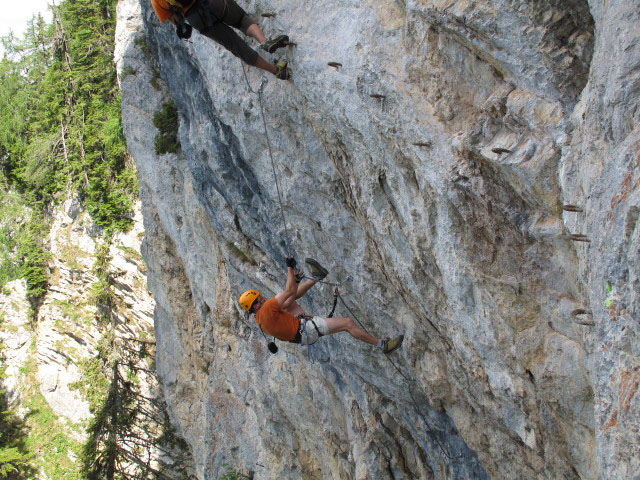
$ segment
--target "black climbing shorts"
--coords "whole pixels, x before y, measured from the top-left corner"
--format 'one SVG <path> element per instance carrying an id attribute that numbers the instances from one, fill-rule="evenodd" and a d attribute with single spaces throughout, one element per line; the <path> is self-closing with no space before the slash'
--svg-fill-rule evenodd
<path id="1" fill-rule="evenodd" d="M 233 0 L 198 0 L 187 13 L 186 18 L 189 23 L 202 34 L 217 42 L 234 55 L 252 66 L 256 64 L 258 53 L 249 47 L 230 27 L 234 27 L 245 34 L 249 26 L 258 22 L 249 15 Z"/>

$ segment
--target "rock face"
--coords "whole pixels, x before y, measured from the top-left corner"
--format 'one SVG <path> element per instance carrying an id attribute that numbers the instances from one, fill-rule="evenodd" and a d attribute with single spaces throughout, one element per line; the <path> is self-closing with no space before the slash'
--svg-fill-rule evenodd
<path id="1" fill-rule="evenodd" d="M 26 282 L 22 279 L 7 283 L 0 295 L 0 334 L 2 367 L 5 368 L 2 386 L 6 393 L 9 406 L 19 406 L 20 397 L 18 387 L 20 380 L 20 368 L 24 366 L 27 360 L 29 348 L 32 339 L 32 335 L 29 327 L 30 321 L 30 306 L 27 300 L 26 289 Z"/>
<path id="2" fill-rule="evenodd" d="M 81 445 L 87 440 L 85 428 L 92 416 L 87 391 L 88 361 L 98 356 L 98 345 L 105 329 L 90 289 L 97 279 L 93 272 L 97 244 L 103 240 L 93 235 L 101 231 L 81 209 L 76 201 L 69 199 L 53 216 L 48 245 L 51 255 L 49 284 L 35 319 L 26 295 L 25 280 L 16 280 L 5 285 L 0 296 L 0 362 L 4 370 L 2 389 L 6 392 L 10 406 L 24 419 L 26 433 L 31 436 L 31 444 L 47 445 L 48 439 L 42 438 L 52 432 L 56 435 L 55 449 L 64 459 L 65 465 L 55 465 L 56 457 L 51 457 L 46 448 L 34 452 L 33 462 L 40 467 L 40 478 L 78 478 L 76 466 L 65 463 L 76 462 Z M 138 203 L 130 232 L 115 234 L 109 250 L 109 269 L 114 276 L 112 314 L 118 327 L 115 335 L 123 339 L 145 339 L 149 344 L 153 343 L 153 318 L 154 302 L 145 282 L 146 268 L 139 252 L 143 234 L 140 207 Z M 149 447 L 146 452 L 153 468 L 162 468 L 167 478 L 184 478 L 189 469 L 189 461 L 179 447 L 173 445 L 168 449 L 164 444 L 160 447 Z M 159 399 L 157 380 L 143 370 L 137 370 L 136 376 L 142 395 Z M 136 432 L 140 439 L 153 438 L 159 432 Z M 31 420 L 45 409 L 49 412 L 45 419 Z M 156 414 L 154 408 L 146 408 L 147 415 Z M 164 412 L 158 412 L 159 424 Z"/>
<path id="3" fill-rule="evenodd" d="M 72 384 L 82 380 L 81 361 L 97 356 L 96 345 L 102 333 L 100 325 L 96 319 L 98 315 L 97 308 L 91 298 L 91 286 L 97 279 L 91 271 L 94 263 L 97 238 L 93 238 L 93 232 L 100 230 L 85 212 L 80 214 L 74 201 L 69 199 L 55 217 L 50 234 L 51 267 L 52 273 L 47 293 L 39 310 L 35 335 L 35 350 L 37 354 L 37 380 L 41 392 L 56 414 L 74 423 L 78 423 L 91 417 L 88 403 Z M 125 335 L 151 330 L 153 300 L 145 285 L 145 266 L 139 253 L 142 236 L 142 219 L 139 206 L 133 227 L 127 234 L 117 234 L 110 249 L 110 267 L 115 273 L 115 294 L 124 308 L 116 308 L 116 315 Z"/>
<path id="4" fill-rule="evenodd" d="M 180 42 L 170 25 L 158 23 L 148 1 L 120 0 L 117 56 L 121 77 L 125 134 L 138 167 L 145 228 L 143 250 L 156 303 L 157 368 L 175 426 L 191 445 L 199 479 L 217 479 L 225 463 L 255 478 L 633 478 L 640 469 L 639 326 L 640 310 L 640 141 L 638 97 L 640 93 L 640 3 L 636 0 L 552 0 L 548 2 L 388 0 L 349 2 L 294 0 L 242 2 L 247 11 L 276 14 L 261 21 L 267 35 L 286 32 L 297 45 L 283 51 L 294 73 L 290 83 L 270 78 L 259 98 L 260 71 L 246 67 L 216 44 L 194 32 L 192 43 Z M 281 344 L 279 354 L 270 356 L 252 321 L 244 322 L 235 299 L 245 288 L 256 287 L 269 296 L 284 287 L 284 258 L 289 249 L 300 259 L 311 255 L 329 268 L 352 312 L 377 336 L 405 334 L 403 349 L 392 357 L 409 382 L 379 352 L 342 334 L 324 339 L 312 348 L 313 364 L 299 347 Z M 179 108 L 181 149 L 177 154 L 155 155 L 152 116 L 168 98 Z M 317 285 L 302 301 L 309 312 L 323 315 L 331 308 L 331 287 Z M 269 144 L 282 192 L 285 231 L 273 176 Z M 270 141 L 262 127 L 261 100 Z"/>

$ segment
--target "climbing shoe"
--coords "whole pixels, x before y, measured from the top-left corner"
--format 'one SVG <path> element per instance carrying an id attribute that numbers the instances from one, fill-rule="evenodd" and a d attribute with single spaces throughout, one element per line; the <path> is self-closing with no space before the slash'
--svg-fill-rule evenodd
<path id="1" fill-rule="evenodd" d="M 310 258 L 305 258 L 305 262 L 308 266 L 312 278 L 316 280 L 322 280 L 328 275 L 328 271 L 324 268 L 316 261 Z"/>
<path id="2" fill-rule="evenodd" d="M 287 61 L 280 61 L 275 64 L 276 70 L 275 76 L 279 79 L 286 80 L 290 79 L 291 75 L 291 73 L 287 65 Z"/>
<path id="3" fill-rule="evenodd" d="M 276 37 L 267 39 L 261 45 L 260 43 L 260 48 L 270 53 L 274 53 L 277 49 L 282 47 L 289 42 L 289 38 L 287 35 L 281 35 Z"/>
<path id="4" fill-rule="evenodd" d="M 391 353 L 400 347 L 403 341 L 404 337 L 405 336 L 401 335 L 397 337 L 392 339 L 387 339 L 383 340 L 383 351 L 386 355 Z"/>

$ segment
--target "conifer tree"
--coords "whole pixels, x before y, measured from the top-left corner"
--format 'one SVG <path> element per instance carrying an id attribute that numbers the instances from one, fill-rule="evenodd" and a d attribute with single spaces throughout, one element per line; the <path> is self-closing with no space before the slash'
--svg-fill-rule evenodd
<path id="1" fill-rule="evenodd" d="M 31 21 L 23 39 L 4 38 L 6 57 L 0 63 L 0 232 L 5 234 L 0 240 L 0 283 L 21 277 L 26 277 L 29 296 L 39 299 L 46 289 L 48 270 L 47 235 L 52 208 L 64 199 L 70 189 L 80 199 L 96 224 L 104 228 L 106 235 L 93 272 L 99 278 L 92 290 L 103 319 L 105 333 L 98 348 L 98 354 L 86 368 L 88 375 L 77 386 L 88 398 L 95 417 L 88 431 L 89 439 L 81 459 L 86 477 L 92 479 L 169 478 L 153 460 L 166 446 L 171 431 L 161 403 L 141 389 L 137 376 L 154 374 L 150 361 L 154 342 L 124 335 L 126 319 L 114 313 L 117 307 L 108 253 L 112 232 L 127 230 L 131 222 L 132 204 L 137 192 L 135 171 L 127 152 L 121 125 L 120 96 L 113 59 L 116 0 L 66 0 L 52 7 L 53 21 L 49 24 L 39 15 Z M 21 447 L 19 426 L 7 412 L 0 419 L 0 478 L 32 478 L 28 465 L 30 457 Z M 0 412 L 5 410 L 4 397 L 0 393 Z"/>

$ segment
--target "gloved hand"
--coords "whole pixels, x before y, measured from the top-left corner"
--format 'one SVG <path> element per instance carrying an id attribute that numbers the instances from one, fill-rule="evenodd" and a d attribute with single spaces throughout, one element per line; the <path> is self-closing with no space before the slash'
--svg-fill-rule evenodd
<path id="1" fill-rule="evenodd" d="M 286 257 L 286 266 L 295 269 L 297 264 L 297 263 L 294 257 Z"/>
<path id="2" fill-rule="evenodd" d="M 176 24 L 176 33 L 179 38 L 182 39 L 186 40 L 190 38 L 192 33 L 192 26 L 189 24 L 183 21 Z"/>

